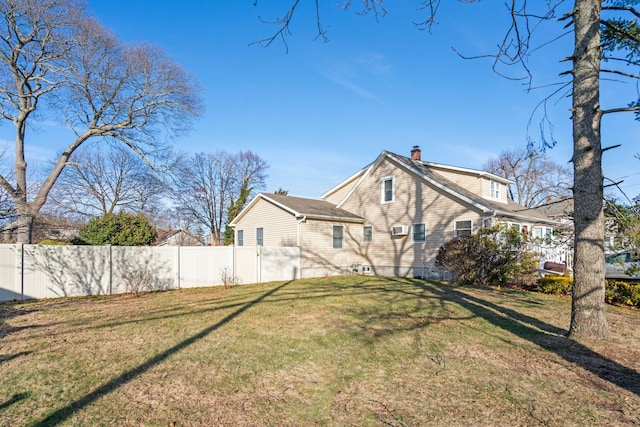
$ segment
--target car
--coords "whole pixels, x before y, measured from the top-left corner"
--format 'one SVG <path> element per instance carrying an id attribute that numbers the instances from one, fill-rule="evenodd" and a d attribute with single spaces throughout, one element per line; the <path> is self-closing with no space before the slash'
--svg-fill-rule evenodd
<path id="1" fill-rule="evenodd" d="M 605 256 L 605 278 L 609 280 L 632 280 L 636 281 L 640 280 L 640 262 L 637 251 L 624 251 L 611 254 Z"/>

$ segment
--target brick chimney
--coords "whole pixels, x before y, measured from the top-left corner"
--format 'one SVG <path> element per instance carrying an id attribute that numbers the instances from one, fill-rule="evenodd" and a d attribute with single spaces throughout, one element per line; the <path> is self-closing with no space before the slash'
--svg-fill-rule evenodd
<path id="1" fill-rule="evenodd" d="M 411 151 L 411 160 L 417 161 L 421 161 L 421 151 L 418 145 L 415 146 L 414 145 Z"/>

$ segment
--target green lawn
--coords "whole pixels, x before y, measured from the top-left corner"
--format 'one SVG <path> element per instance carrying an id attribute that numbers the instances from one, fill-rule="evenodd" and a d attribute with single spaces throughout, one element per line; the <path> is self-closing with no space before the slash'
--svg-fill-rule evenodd
<path id="1" fill-rule="evenodd" d="M 640 312 L 611 306 L 608 311 L 613 340 L 575 342 L 564 337 L 570 319 L 570 299 L 509 290 L 463 288 L 416 280 L 367 277 L 343 277 L 240 286 L 227 289 L 218 287 L 121 296 L 47 300 L 0 305 L 0 426 L 167 426 L 174 421 L 176 426 L 459 426 L 545 426 L 640 425 Z"/>

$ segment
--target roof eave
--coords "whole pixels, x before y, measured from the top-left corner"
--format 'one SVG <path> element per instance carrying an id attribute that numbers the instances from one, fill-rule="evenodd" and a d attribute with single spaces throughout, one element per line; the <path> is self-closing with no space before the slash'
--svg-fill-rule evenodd
<path id="1" fill-rule="evenodd" d="M 359 175 L 363 175 L 370 166 L 371 165 L 367 165 L 338 184 L 331 188 L 320 196 L 321 199 L 325 199 L 342 188 L 349 183 L 357 179 Z"/>
<path id="2" fill-rule="evenodd" d="M 460 171 L 468 173 L 477 175 L 482 177 L 486 177 L 502 182 L 506 184 L 514 184 L 515 182 L 510 179 L 502 177 L 493 173 L 485 171 L 474 169 L 462 167 L 447 165 L 438 163 L 430 162 L 421 162 L 428 166 L 432 166 L 438 168 L 447 169 L 456 171 Z"/>
<path id="3" fill-rule="evenodd" d="M 316 220 L 320 220 L 338 222 L 360 223 L 364 223 L 366 221 L 362 218 L 342 217 L 337 216 L 321 215 L 308 215 L 302 214 L 296 218 L 303 218 Z"/>
<path id="4" fill-rule="evenodd" d="M 535 217 L 530 216 L 516 213 L 508 211 L 499 210 L 495 210 L 493 214 L 498 215 L 505 217 L 509 217 L 520 220 L 523 220 L 534 223 L 542 223 L 552 225 L 561 225 L 562 223 L 557 220 Z"/>
<path id="5" fill-rule="evenodd" d="M 410 168 L 403 162 L 395 158 L 394 154 L 388 153 L 386 154 L 395 161 L 402 167 L 411 172 L 417 175 L 427 182 L 434 186 L 459 199 L 475 207 L 485 213 L 491 213 L 495 210 L 477 201 L 463 195 L 440 183 L 428 177 L 416 169 Z"/>
<path id="6" fill-rule="evenodd" d="M 237 225 L 237 221 L 241 219 L 259 200 L 259 199 L 263 199 L 267 201 L 296 216 L 301 215 L 300 213 L 283 204 L 276 201 L 263 193 L 258 193 L 250 203 L 231 221 L 228 225 L 233 228 Z"/>

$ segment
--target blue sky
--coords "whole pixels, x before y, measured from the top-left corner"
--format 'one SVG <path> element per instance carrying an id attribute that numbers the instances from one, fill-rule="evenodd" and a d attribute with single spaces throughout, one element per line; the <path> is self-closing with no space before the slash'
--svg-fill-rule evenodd
<path id="1" fill-rule="evenodd" d="M 531 117 L 535 108 L 553 89 L 548 87 L 528 92 L 522 82 L 505 79 L 492 72 L 490 59 L 464 60 L 451 47 L 469 56 L 492 53 L 509 25 L 502 1 L 467 4 L 447 0 L 440 10 L 439 23 L 430 33 L 418 30 L 413 23 L 425 12 L 417 11 L 418 1 L 387 2 L 388 14 L 377 22 L 373 16 L 359 16 L 336 6 L 337 2 L 321 0 L 321 17 L 329 38 L 328 44 L 316 39 L 315 18 L 311 0 L 303 0 L 287 39 L 288 49 L 278 40 L 266 49 L 250 43 L 273 34 L 275 28 L 261 22 L 282 15 L 293 0 L 243 0 L 182 1 L 156 0 L 88 0 L 88 11 L 126 42 L 148 42 L 164 49 L 194 76 L 202 89 L 207 110 L 189 135 L 175 142 L 178 149 L 193 152 L 252 150 L 270 164 L 266 192 L 282 187 L 297 197 L 317 197 L 376 158 L 383 149 L 406 155 L 415 144 L 421 147 L 423 160 L 480 169 L 486 161 L 506 149 L 525 146 L 528 136 L 537 140 L 539 116 Z M 611 179 L 626 177 L 623 188 L 632 198 L 640 193 L 640 161 L 633 156 L 640 151 L 640 125 L 630 113 L 603 118 L 603 146 L 623 143 L 622 147 L 605 153 L 604 174 Z M 540 50 L 530 63 L 536 87 L 561 81 L 557 76 L 571 65 L 559 61 L 570 54 L 571 36 Z M 557 163 L 568 163 L 572 152 L 569 98 L 554 98 L 547 109 L 559 144 L 547 153 Z M 637 95 L 635 86 L 617 84 L 603 88 L 603 108 L 625 105 Z M 27 152 L 38 162 L 66 144 L 51 138 L 44 125 Z M 552 39 L 560 27 L 555 25 L 538 40 Z"/>

